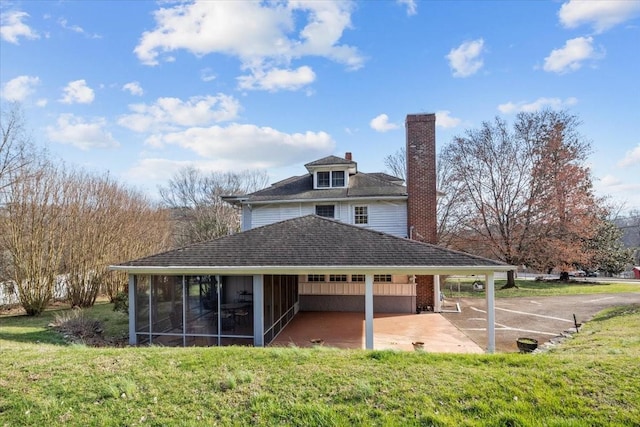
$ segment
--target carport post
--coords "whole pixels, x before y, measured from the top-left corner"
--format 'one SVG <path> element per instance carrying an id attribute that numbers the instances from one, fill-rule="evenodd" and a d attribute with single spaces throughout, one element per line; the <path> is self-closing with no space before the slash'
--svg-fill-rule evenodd
<path id="1" fill-rule="evenodd" d="M 374 276 L 370 274 L 366 274 L 365 277 L 365 349 L 373 349 L 374 347 L 373 315 L 374 308 L 373 303 L 373 280 Z"/>
<path id="2" fill-rule="evenodd" d="M 487 322 L 487 353 L 495 353 L 495 301 L 494 278 L 494 272 L 485 275 L 486 287 L 486 300 Z"/>

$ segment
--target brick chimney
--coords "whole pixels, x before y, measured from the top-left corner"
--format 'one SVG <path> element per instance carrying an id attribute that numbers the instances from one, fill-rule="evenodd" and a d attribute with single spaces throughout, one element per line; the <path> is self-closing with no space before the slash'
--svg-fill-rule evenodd
<path id="1" fill-rule="evenodd" d="M 406 181 L 408 194 L 407 213 L 408 236 L 411 239 L 433 244 L 437 243 L 437 229 L 436 206 L 437 199 L 436 182 L 435 114 L 416 114 L 406 116 L 406 157 L 407 177 Z M 416 276 L 416 302 L 417 306 L 434 305 L 433 276 Z"/>
<path id="2" fill-rule="evenodd" d="M 352 161 L 352 153 L 350 152 L 346 152 L 345 155 L 345 159 L 349 161 Z"/>

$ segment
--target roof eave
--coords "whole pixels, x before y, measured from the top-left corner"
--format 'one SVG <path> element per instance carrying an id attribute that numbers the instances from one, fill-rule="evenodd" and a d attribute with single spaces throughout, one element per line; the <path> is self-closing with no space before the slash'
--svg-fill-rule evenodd
<path id="1" fill-rule="evenodd" d="M 333 201 L 337 202 L 342 201 L 365 200 L 369 199 L 374 200 L 405 200 L 409 197 L 406 195 L 383 196 L 369 195 L 367 196 L 354 196 L 335 198 L 319 198 L 297 199 L 285 199 L 253 200 L 250 199 L 244 200 L 241 203 L 256 205 L 262 204 L 285 203 L 312 203 L 316 201 L 323 201 L 321 202 Z"/>
<path id="2" fill-rule="evenodd" d="M 327 274 L 348 272 L 352 274 L 395 274 L 422 275 L 485 274 L 515 270 L 516 266 L 508 265 L 474 266 L 399 266 L 395 265 L 383 266 L 358 266 L 354 265 L 336 266 L 207 266 L 135 266 L 113 265 L 108 268 L 115 271 L 125 271 L 131 274 L 152 274 L 175 275 L 199 274 L 246 275 L 273 274 Z"/>

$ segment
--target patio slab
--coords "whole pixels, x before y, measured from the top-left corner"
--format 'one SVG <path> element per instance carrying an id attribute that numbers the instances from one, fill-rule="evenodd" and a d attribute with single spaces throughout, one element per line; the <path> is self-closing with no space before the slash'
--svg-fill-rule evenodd
<path id="1" fill-rule="evenodd" d="M 420 314 L 393 314 L 381 313 L 374 316 L 374 350 L 387 349 L 413 351 L 413 342 L 419 341 L 424 342 L 424 351 L 438 353 L 484 353 L 484 350 L 459 330 L 448 320 L 436 313 Z M 364 313 L 356 312 L 299 312 L 295 317 L 269 346 L 287 346 L 308 347 L 313 346 L 312 340 L 323 340 L 325 346 L 349 349 L 365 349 L 365 326 Z"/>

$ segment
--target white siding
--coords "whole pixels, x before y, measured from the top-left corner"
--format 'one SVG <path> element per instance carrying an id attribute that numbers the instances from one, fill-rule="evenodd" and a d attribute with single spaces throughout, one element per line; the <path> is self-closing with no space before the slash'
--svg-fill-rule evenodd
<path id="1" fill-rule="evenodd" d="M 368 206 L 368 225 L 358 225 L 365 228 L 373 229 L 400 237 L 407 237 L 407 218 L 406 201 L 377 201 L 369 203 L 364 202 L 351 204 L 349 223 L 354 224 L 354 211 L 356 206 Z"/>
<path id="2" fill-rule="evenodd" d="M 262 226 L 297 217 L 315 213 L 315 204 L 335 204 L 335 218 L 345 223 L 354 224 L 354 206 L 368 206 L 368 224 L 360 226 L 402 237 L 407 237 L 407 218 L 406 201 L 369 201 L 358 202 L 325 202 L 285 203 L 266 205 L 254 205 L 251 211 L 243 207 L 243 230 Z"/>
<path id="3" fill-rule="evenodd" d="M 298 203 L 291 203 L 287 204 L 278 204 L 254 206 L 252 212 L 251 224 L 252 228 L 267 225 L 285 220 L 307 215 L 315 212 L 313 205 Z"/>
<path id="4" fill-rule="evenodd" d="M 242 208 L 241 229 L 241 231 L 246 231 L 252 228 L 252 213 L 250 209 L 247 205 L 243 205 Z"/>

